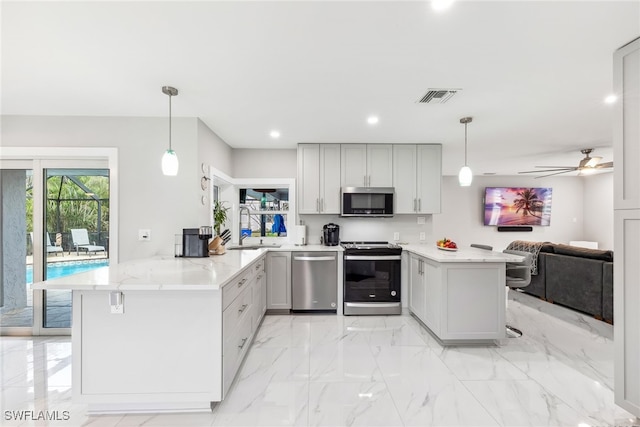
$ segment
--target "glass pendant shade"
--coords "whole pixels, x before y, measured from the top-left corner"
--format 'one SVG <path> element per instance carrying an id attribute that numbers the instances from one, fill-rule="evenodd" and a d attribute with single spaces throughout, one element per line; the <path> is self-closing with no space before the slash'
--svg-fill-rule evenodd
<path id="1" fill-rule="evenodd" d="M 458 176 L 459 180 L 459 185 L 465 187 L 470 186 L 472 182 L 473 178 L 472 170 L 467 166 L 463 166 L 460 171 Z"/>
<path id="2" fill-rule="evenodd" d="M 176 154 L 174 150 L 168 149 L 164 154 L 162 158 L 162 170 L 164 175 L 171 176 L 176 176 L 178 172 L 179 162 Z"/>
<path id="3" fill-rule="evenodd" d="M 459 179 L 459 185 L 463 187 L 467 187 L 471 185 L 473 179 L 473 175 L 472 170 L 468 167 L 467 160 L 467 127 L 468 123 L 472 122 L 472 117 L 464 117 L 460 119 L 460 123 L 465 124 L 464 153 L 464 166 L 460 169 L 458 177 Z"/>

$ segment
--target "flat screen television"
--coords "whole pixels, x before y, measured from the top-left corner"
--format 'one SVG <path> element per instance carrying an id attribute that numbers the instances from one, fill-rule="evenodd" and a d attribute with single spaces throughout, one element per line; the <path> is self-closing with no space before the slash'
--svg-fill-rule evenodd
<path id="1" fill-rule="evenodd" d="M 508 187 L 486 187 L 484 199 L 484 225 L 491 226 L 550 226 L 552 199 L 552 188 Z"/>

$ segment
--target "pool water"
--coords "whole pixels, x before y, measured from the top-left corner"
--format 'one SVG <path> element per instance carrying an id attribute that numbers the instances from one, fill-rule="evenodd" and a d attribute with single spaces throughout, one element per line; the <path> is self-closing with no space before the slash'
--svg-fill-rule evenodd
<path id="1" fill-rule="evenodd" d="M 70 275 L 84 272 L 101 267 L 108 266 L 109 264 L 109 260 L 102 259 L 100 260 L 93 260 L 75 261 L 51 263 L 47 264 L 47 279 L 53 279 Z M 26 278 L 27 284 L 31 284 L 33 281 L 33 270 L 31 265 L 27 265 Z"/>

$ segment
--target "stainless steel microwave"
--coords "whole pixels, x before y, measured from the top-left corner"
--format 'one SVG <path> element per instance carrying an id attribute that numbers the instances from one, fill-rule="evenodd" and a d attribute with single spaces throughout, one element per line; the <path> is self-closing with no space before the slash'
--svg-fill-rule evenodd
<path id="1" fill-rule="evenodd" d="M 391 217 L 394 213 L 394 194 L 395 192 L 393 187 L 342 187 L 341 192 L 341 216 L 352 216 Z"/>

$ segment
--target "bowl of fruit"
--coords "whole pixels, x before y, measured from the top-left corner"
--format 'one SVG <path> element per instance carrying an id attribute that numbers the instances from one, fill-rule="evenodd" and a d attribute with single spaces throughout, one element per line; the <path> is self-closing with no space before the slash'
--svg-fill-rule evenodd
<path id="1" fill-rule="evenodd" d="M 445 237 L 444 239 L 440 240 L 437 241 L 437 248 L 441 250 L 448 251 L 457 251 L 458 249 L 457 244 L 453 241 Z"/>

